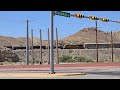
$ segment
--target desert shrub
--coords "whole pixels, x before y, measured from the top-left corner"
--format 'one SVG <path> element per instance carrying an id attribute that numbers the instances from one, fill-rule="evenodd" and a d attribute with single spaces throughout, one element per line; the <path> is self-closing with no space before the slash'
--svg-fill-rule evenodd
<path id="1" fill-rule="evenodd" d="M 59 61 L 62 62 L 73 62 L 72 57 L 73 56 L 64 55 L 60 57 L 59 56 Z"/>
<path id="2" fill-rule="evenodd" d="M 3 65 L 3 62 L 0 62 L 0 65 Z"/>
<path id="3" fill-rule="evenodd" d="M 92 59 L 88 59 L 84 57 L 74 57 L 74 61 L 77 62 L 93 62 Z"/>
<path id="4" fill-rule="evenodd" d="M 39 60 L 35 60 L 34 63 L 39 64 L 40 61 Z"/>
<path id="5" fill-rule="evenodd" d="M 72 53 L 73 51 L 74 50 L 69 50 L 69 53 Z"/>
<path id="6" fill-rule="evenodd" d="M 91 59 L 85 59 L 85 62 L 95 62 Z"/>
<path id="7" fill-rule="evenodd" d="M 77 62 L 81 62 L 85 61 L 85 58 L 83 57 L 76 57 L 78 56 L 74 57 L 74 60 Z"/>
<path id="8" fill-rule="evenodd" d="M 100 59 L 99 62 L 108 62 L 108 60 L 106 59 Z"/>

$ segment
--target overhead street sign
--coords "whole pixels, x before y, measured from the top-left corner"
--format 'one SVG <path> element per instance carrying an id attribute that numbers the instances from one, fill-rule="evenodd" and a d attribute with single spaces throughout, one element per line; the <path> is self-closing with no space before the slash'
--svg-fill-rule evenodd
<path id="1" fill-rule="evenodd" d="M 55 11 L 55 15 L 63 16 L 68 17 L 70 17 L 70 13 L 66 12 L 59 11 Z"/>

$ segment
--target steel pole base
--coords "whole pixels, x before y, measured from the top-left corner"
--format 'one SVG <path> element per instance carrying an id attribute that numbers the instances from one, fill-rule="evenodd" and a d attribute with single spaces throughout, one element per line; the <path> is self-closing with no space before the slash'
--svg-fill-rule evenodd
<path id="1" fill-rule="evenodd" d="M 48 74 L 55 74 L 57 72 L 51 72 Z"/>
<path id="2" fill-rule="evenodd" d="M 42 64 L 42 62 L 38 63 L 41 64 Z"/>
<path id="3" fill-rule="evenodd" d="M 50 62 L 47 63 L 50 64 Z"/>

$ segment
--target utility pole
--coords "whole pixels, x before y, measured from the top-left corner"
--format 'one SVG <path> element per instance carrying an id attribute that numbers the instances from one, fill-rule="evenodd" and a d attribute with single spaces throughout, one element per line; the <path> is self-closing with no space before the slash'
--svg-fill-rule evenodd
<path id="1" fill-rule="evenodd" d="M 3 61 L 2 58 L 2 48 L 0 46 L 0 54 L 1 58 L 0 56 L 1 61 Z"/>
<path id="2" fill-rule="evenodd" d="M 29 21 L 27 19 L 27 29 L 26 42 L 26 64 L 29 65 L 29 40 L 28 27 L 28 23 Z"/>
<path id="3" fill-rule="evenodd" d="M 55 73 L 54 70 L 54 52 L 53 43 L 54 37 L 53 26 L 54 22 L 53 24 L 54 15 L 55 11 L 51 11 L 50 14 L 51 12 L 50 21 L 50 25 L 51 23 L 50 30 L 50 74 L 54 74 Z"/>
<path id="4" fill-rule="evenodd" d="M 111 50 L 112 58 L 112 62 L 114 62 L 113 59 L 113 41 L 112 30 L 111 31 Z"/>
<path id="5" fill-rule="evenodd" d="M 49 34 L 49 27 L 48 29 L 48 64 L 50 64 L 50 45 Z"/>
<path id="6" fill-rule="evenodd" d="M 40 64 L 42 64 L 43 63 L 42 58 L 42 40 L 41 29 L 40 30 Z"/>
<path id="7" fill-rule="evenodd" d="M 32 44 L 31 42 L 32 46 L 31 44 L 32 48 L 31 46 L 32 51 L 32 55 L 31 53 L 32 57 L 32 64 L 34 64 L 34 57 L 33 44 L 33 29 L 31 29 L 31 34 Z"/>
<path id="8" fill-rule="evenodd" d="M 97 64 L 98 62 L 98 45 L 97 34 L 97 19 L 96 21 L 96 52 L 97 56 L 96 54 L 97 60 Z"/>
<path id="9" fill-rule="evenodd" d="M 58 32 L 56 27 L 56 57 L 57 61 L 56 59 L 56 64 L 59 64 L 59 60 L 58 51 Z"/>

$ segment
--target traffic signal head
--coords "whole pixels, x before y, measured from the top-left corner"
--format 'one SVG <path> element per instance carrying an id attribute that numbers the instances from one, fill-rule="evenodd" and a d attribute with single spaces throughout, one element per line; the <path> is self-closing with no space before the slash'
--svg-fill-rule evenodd
<path id="1" fill-rule="evenodd" d="M 94 20 L 98 20 L 98 18 L 93 16 L 89 16 L 90 19 Z"/>
<path id="2" fill-rule="evenodd" d="M 80 18 L 84 18 L 84 15 L 79 14 L 75 14 L 75 17 Z"/>
<path id="3" fill-rule="evenodd" d="M 109 19 L 104 18 L 100 18 L 101 21 L 105 22 L 109 22 Z"/>
<path id="4" fill-rule="evenodd" d="M 120 23 L 120 21 L 115 21 L 118 23 Z"/>

